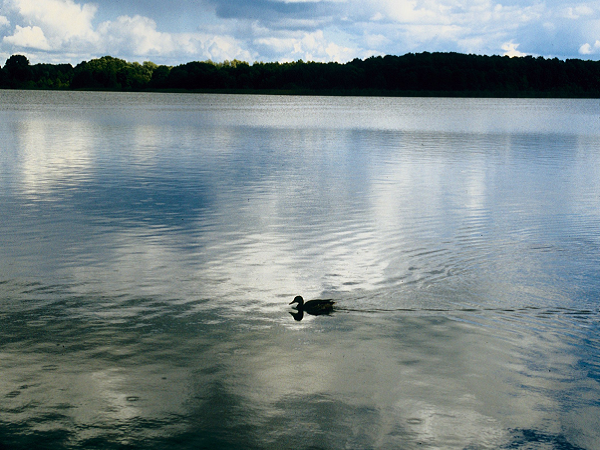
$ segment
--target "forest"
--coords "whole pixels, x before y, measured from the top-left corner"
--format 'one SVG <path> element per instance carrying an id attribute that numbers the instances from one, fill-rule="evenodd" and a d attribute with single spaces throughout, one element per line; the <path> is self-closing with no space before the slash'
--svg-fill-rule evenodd
<path id="1" fill-rule="evenodd" d="M 82 62 L 74 67 L 70 64 L 31 64 L 24 55 L 11 55 L 0 69 L 0 89 L 45 89 L 138 91 L 265 93 L 340 95 L 435 96 L 508 97 L 577 97 L 600 98 L 600 61 L 572 59 L 564 60 L 528 56 L 520 57 L 470 55 L 457 53 L 424 53 L 411 53 L 400 56 L 381 56 L 353 60 L 344 64 L 296 61 L 283 63 L 273 62 L 256 62 L 252 64 L 236 60 L 217 63 L 210 61 L 195 61 L 173 67 L 146 62 L 142 64 L 107 56 Z"/>

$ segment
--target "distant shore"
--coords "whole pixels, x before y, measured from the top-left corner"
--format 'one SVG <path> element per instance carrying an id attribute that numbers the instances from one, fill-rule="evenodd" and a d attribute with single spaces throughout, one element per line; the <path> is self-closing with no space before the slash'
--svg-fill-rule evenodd
<path id="1" fill-rule="evenodd" d="M 24 55 L 12 55 L 0 70 L 0 89 L 88 90 L 100 91 L 209 93 L 284 95 L 431 97 L 540 98 L 600 98 L 600 61 L 584 60 L 564 60 L 527 57 L 513 58 L 498 56 L 484 56 L 453 53 L 426 53 L 398 56 L 371 57 L 364 60 L 356 59 L 345 64 L 296 61 L 287 63 L 249 63 L 235 60 L 216 63 L 211 61 L 191 62 L 173 67 L 146 62 L 141 64 L 107 56 L 83 62 L 74 67 L 69 64 L 30 64 Z"/>

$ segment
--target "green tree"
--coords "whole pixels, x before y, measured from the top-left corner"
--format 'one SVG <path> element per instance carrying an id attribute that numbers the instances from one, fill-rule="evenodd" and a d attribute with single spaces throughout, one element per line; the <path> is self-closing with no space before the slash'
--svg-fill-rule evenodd
<path id="1" fill-rule="evenodd" d="M 7 59 L 3 69 L 7 76 L 9 84 L 13 87 L 18 87 L 22 86 L 31 79 L 31 69 L 29 61 L 24 55 L 20 55 L 13 55 Z"/>
<path id="2" fill-rule="evenodd" d="M 7 75 L 6 71 L 1 68 L 0 69 L 0 88 L 8 88 L 10 87 L 8 79 L 8 75 Z"/>
<path id="3" fill-rule="evenodd" d="M 43 89 L 64 89 L 69 87 L 73 76 L 73 67 L 69 64 L 36 64 L 31 66 L 32 80 L 36 88 Z"/>
<path id="4" fill-rule="evenodd" d="M 160 65 L 153 70 L 151 79 L 149 83 L 149 87 L 156 89 L 167 88 L 167 79 L 172 68 L 164 65 Z"/>
<path id="5" fill-rule="evenodd" d="M 146 88 L 150 82 L 155 64 L 147 62 L 143 65 L 136 62 L 130 63 L 124 60 L 109 56 L 105 56 L 100 58 L 81 63 L 74 68 L 74 75 L 71 87 L 75 89 L 83 89 L 87 88 L 96 89 L 129 90 L 138 90 Z"/>
<path id="6" fill-rule="evenodd" d="M 210 62 L 192 62 L 175 67 L 170 71 L 167 82 L 169 87 L 192 90 L 197 89 L 212 89 L 225 87 L 225 80 L 223 75 L 215 64 Z"/>

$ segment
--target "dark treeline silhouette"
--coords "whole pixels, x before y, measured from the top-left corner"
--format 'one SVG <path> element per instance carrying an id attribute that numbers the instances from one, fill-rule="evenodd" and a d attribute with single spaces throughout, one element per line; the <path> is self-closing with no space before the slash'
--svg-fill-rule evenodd
<path id="1" fill-rule="evenodd" d="M 428 95 L 495 96 L 586 97 L 600 97 L 600 61 L 546 59 L 541 57 L 510 57 L 468 55 L 456 53 L 424 53 L 399 56 L 372 57 L 364 60 L 356 59 L 345 64 L 296 61 L 291 63 L 226 61 L 222 63 L 204 62 L 191 62 L 173 67 L 146 62 L 141 64 L 107 56 L 83 62 L 74 67 L 69 64 L 30 64 L 26 57 L 21 55 L 12 55 L 0 70 L 0 88 L 51 89 L 122 90 L 126 91 L 167 90 L 233 92 L 264 92 L 366 95 Z"/>

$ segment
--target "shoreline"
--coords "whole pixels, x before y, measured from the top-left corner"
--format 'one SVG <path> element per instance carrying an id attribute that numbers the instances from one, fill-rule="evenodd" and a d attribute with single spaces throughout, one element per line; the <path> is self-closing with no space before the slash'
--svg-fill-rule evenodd
<path id="1" fill-rule="evenodd" d="M 161 93 L 247 95 L 302 96 L 359 97 L 378 97 L 415 98 L 419 97 L 430 98 L 463 98 L 550 99 L 599 99 L 600 95 L 592 95 L 584 93 L 578 94 L 570 92 L 555 92 L 551 93 L 536 91 L 427 91 L 401 90 L 355 89 L 346 90 L 340 89 L 313 90 L 309 89 L 180 89 L 176 88 L 158 89 L 133 89 L 129 90 L 105 88 L 80 88 L 76 89 L 62 88 L 53 89 L 45 88 L 34 88 L 20 87 L 18 88 L 0 88 L 0 91 L 15 91 L 19 90 L 28 91 L 85 92 L 113 92 L 136 93 Z"/>

